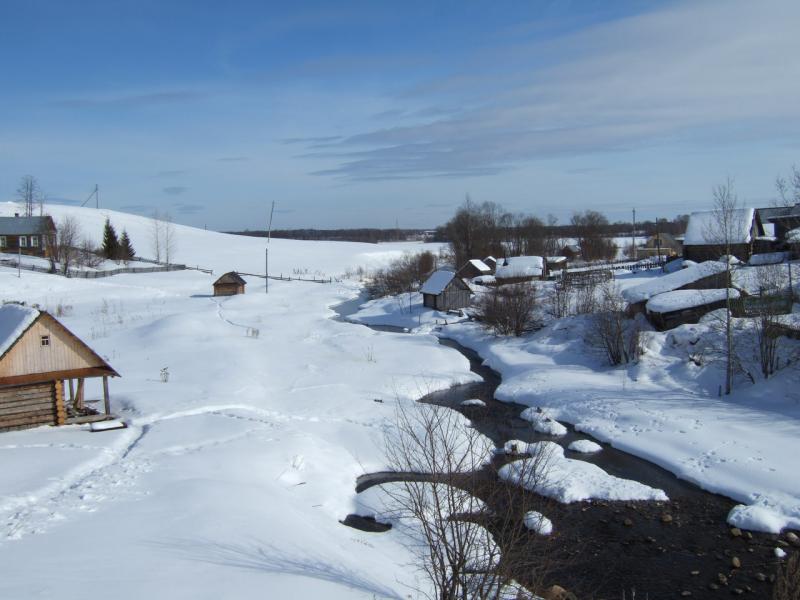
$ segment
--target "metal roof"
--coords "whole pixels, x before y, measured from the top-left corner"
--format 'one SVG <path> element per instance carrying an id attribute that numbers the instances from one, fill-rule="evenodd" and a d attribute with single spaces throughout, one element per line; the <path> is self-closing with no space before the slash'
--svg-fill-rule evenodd
<path id="1" fill-rule="evenodd" d="M 221 284 L 246 284 L 245 280 L 235 272 L 229 272 L 222 275 L 218 280 L 214 282 L 214 285 Z"/>
<path id="2" fill-rule="evenodd" d="M 52 231 L 54 227 L 51 216 L 42 216 L 40 217 L 0 217 L 0 235 L 34 235 L 46 233 Z"/>

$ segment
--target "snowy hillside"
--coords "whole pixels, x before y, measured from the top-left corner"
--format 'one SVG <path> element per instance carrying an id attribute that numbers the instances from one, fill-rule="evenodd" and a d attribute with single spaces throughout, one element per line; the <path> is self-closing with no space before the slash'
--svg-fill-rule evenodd
<path id="1" fill-rule="evenodd" d="M 356 476 L 383 467 L 381 430 L 396 400 L 408 402 L 433 389 L 475 379 L 465 358 L 429 337 L 377 333 L 367 328 L 335 321 L 328 307 L 357 295 L 357 281 L 329 284 L 274 281 L 265 295 L 263 279 L 249 277 L 246 295 L 223 299 L 210 297 L 212 276 L 197 271 L 120 275 L 98 280 L 73 279 L 0 267 L 0 300 L 33 302 L 51 311 L 122 374 L 110 382 L 112 410 L 130 423 L 128 429 L 91 434 L 87 426 L 48 427 L 0 434 L 0 562 L 4 564 L 0 598 L 102 598 L 112 590 L 118 599 L 297 597 L 335 598 L 405 598 L 408 585 L 418 585 L 411 558 L 395 533 L 373 536 L 339 524 L 350 512 L 370 513 L 369 500 L 355 497 Z M 271 259 L 277 270 L 339 275 L 352 266 L 378 266 L 418 244 L 380 245 L 272 240 Z M 177 260 L 215 269 L 263 272 L 264 241 L 177 226 Z M 148 256 L 148 219 L 112 211 L 50 206 L 54 218 L 76 215 L 85 234 L 98 241 L 107 214 L 116 228 L 128 230 L 138 254 Z M 87 402 L 97 401 L 102 393 L 96 380 L 88 380 Z M 166 384 L 158 376 L 165 367 L 170 375 Z M 13 205 L 5 205 L 2 212 L 14 214 Z"/>
<path id="2" fill-rule="evenodd" d="M 274 239 L 270 243 L 270 272 L 276 274 L 307 273 L 328 276 L 335 276 L 355 267 L 374 268 L 382 265 L 406 251 L 422 251 L 423 245 L 416 242 L 391 243 L 378 245 L 352 242 L 323 242 Z M 266 239 L 232 235 L 175 224 L 175 252 L 173 261 L 213 270 L 220 273 L 235 270 L 253 273 L 264 273 Z M 46 206 L 46 213 L 52 216 L 57 224 L 70 214 L 79 221 L 82 235 L 96 246 L 100 246 L 106 218 L 110 219 L 118 234 L 126 230 L 139 257 L 152 259 L 156 256 L 153 247 L 153 218 L 104 209 L 85 208 L 51 204 Z M 0 203 L 0 216 L 12 216 L 22 210 L 18 203 Z M 426 249 L 438 249 L 439 244 L 425 244 Z M 254 222 L 252 228 L 263 228 L 263 223 Z"/>

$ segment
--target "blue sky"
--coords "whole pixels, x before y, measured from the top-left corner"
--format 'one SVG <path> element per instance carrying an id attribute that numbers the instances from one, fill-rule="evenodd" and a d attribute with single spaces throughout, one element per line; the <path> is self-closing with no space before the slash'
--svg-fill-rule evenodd
<path id="1" fill-rule="evenodd" d="M 627 218 L 634 206 L 641 217 L 669 217 L 710 205 L 712 187 L 731 175 L 745 204 L 768 204 L 774 196 L 774 178 L 800 162 L 800 35 L 800 2 L 735 0 L 655 2 L 558 1 L 524 2 L 177 2 L 148 0 L 89 2 L 2 0 L 0 14 L 0 199 L 13 199 L 20 176 L 34 174 L 52 201 L 83 202 L 97 182 L 103 206 L 147 215 L 156 209 L 170 211 L 178 222 L 217 229 L 262 228 L 270 201 L 277 201 L 275 227 L 429 227 L 445 222 L 468 193 L 474 200 L 493 200 L 513 211 L 556 216 L 564 223 L 574 210 L 598 209 L 614 220 Z"/>

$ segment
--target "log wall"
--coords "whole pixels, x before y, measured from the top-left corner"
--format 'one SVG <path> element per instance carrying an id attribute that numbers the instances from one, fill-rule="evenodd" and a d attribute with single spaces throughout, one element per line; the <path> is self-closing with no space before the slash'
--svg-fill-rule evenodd
<path id="1" fill-rule="evenodd" d="M 65 419 L 63 402 L 59 402 L 60 396 L 61 381 L 19 386 L 0 387 L 0 431 L 28 428 L 46 424 L 54 425 L 63 423 Z"/>

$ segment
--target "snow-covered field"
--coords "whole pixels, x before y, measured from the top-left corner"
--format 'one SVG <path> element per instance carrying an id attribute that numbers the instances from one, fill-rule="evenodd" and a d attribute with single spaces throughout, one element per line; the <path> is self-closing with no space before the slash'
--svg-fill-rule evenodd
<path id="1" fill-rule="evenodd" d="M 97 280 L 73 279 L 0 267 L 0 300 L 19 300 L 48 309 L 110 362 L 122 377 L 111 381 L 112 409 L 130 424 L 127 429 L 93 433 L 84 425 L 0 433 L 0 598 L 170 598 L 406 598 L 409 585 L 417 585 L 411 557 L 394 532 L 378 535 L 359 532 L 337 522 L 365 502 L 353 492 L 357 475 L 384 467 L 382 430 L 396 400 L 410 401 L 429 391 L 474 379 L 467 360 L 432 337 L 384 333 L 334 320 L 329 307 L 358 294 L 357 281 L 328 284 L 271 281 L 266 295 L 263 279 L 249 277 L 246 295 L 223 299 L 210 297 L 212 281 L 225 270 L 262 273 L 265 241 L 176 226 L 177 260 L 216 270 L 213 276 L 194 271 L 116 276 Z M 276 272 L 339 276 L 349 269 L 379 266 L 420 244 L 360 244 L 271 240 L 270 261 Z M 126 228 L 139 255 L 148 257 L 150 223 L 144 218 L 108 211 L 50 206 L 56 220 L 68 213 L 78 216 L 84 233 L 98 242 L 106 214 L 118 230 Z M 101 398 L 99 384 L 87 383 L 87 400 Z M 168 368 L 169 383 L 160 382 L 160 369 Z M 14 214 L 10 204 L 0 212 Z"/>
<path id="2" fill-rule="evenodd" d="M 723 377 L 722 363 L 706 360 L 701 367 L 688 358 L 693 346 L 708 327 L 687 325 L 670 332 L 644 332 L 644 356 L 635 364 L 614 368 L 608 367 L 602 356 L 587 344 L 587 317 L 572 317 L 553 322 L 537 333 L 516 339 L 492 336 L 473 322 L 452 323 L 436 332 L 477 351 L 488 366 L 500 373 L 503 380 L 496 393 L 497 399 L 545 409 L 548 417 L 570 423 L 579 431 L 583 431 L 618 448 L 651 461 L 708 490 L 722 493 L 742 503 L 729 517 L 730 523 L 755 530 L 774 532 L 786 527 L 800 528 L 800 484 L 796 458 L 800 450 L 800 373 L 796 367 L 784 369 L 768 380 L 759 379 L 755 385 L 743 380 L 730 397 L 718 396 Z M 623 290 L 661 277 L 656 271 L 623 275 L 616 281 Z M 386 312 L 386 322 L 393 322 L 391 298 L 371 303 L 366 312 L 376 322 L 376 314 Z M 430 315 L 412 315 L 423 325 L 414 330 L 423 333 L 431 332 Z M 351 318 L 362 319 L 360 312 Z"/>

